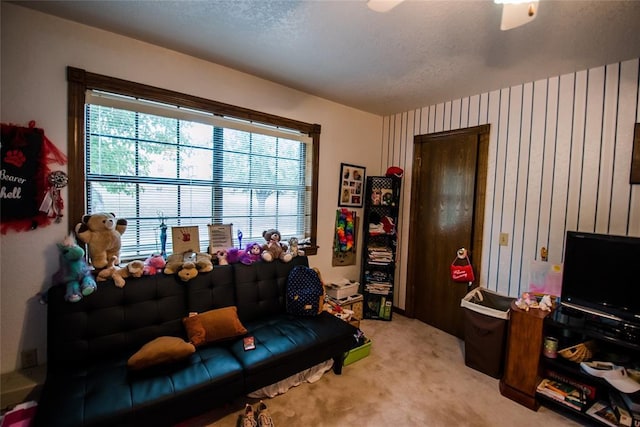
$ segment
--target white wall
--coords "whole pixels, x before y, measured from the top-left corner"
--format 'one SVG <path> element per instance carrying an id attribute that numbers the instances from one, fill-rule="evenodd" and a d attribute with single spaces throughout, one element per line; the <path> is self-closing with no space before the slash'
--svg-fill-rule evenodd
<path id="1" fill-rule="evenodd" d="M 32 119 L 63 152 L 67 153 L 67 94 L 66 69 L 68 65 L 111 76 L 160 87 L 307 122 L 321 124 L 318 236 L 319 254 L 310 258 L 310 263 L 321 270 L 325 278 L 359 278 L 359 266 L 331 268 L 331 251 L 333 240 L 335 213 L 337 208 L 339 165 L 343 162 L 366 166 L 368 174 L 380 174 L 382 117 L 350 108 L 189 56 L 2 2 L 1 7 L 1 94 L 1 122 L 25 125 Z M 58 257 L 55 245 L 69 231 L 65 217 L 63 223 L 23 233 L 10 232 L 0 237 L 1 373 L 19 368 L 20 351 L 36 347 L 41 362 L 46 352 L 46 307 L 37 302 L 36 294 L 49 287 L 51 276 L 58 267 Z"/>
<path id="2" fill-rule="evenodd" d="M 640 236 L 640 185 L 629 185 L 634 123 L 640 122 L 639 85 L 639 59 L 612 64 L 454 100 L 386 117 L 383 126 L 383 165 L 399 164 L 406 172 L 403 184 L 403 221 L 399 224 L 402 257 L 406 257 L 408 241 L 408 222 L 414 135 L 445 131 L 485 124 L 491 124 L 487 191 L 480 284 L 503 294 L 518 296 L 528 289 L 529 265 L 532 260 L 539 260 L 540 247 L 548 247 L 550 263 L 561 263 L 564 251 L 564 238 L 567 230 L 636 236 Z M 400 263 L 396 300 L 399 307 L 406 308 L 406 263 Z M 498 246 L 500 232 L 509 233 L 509 246 Z"/>

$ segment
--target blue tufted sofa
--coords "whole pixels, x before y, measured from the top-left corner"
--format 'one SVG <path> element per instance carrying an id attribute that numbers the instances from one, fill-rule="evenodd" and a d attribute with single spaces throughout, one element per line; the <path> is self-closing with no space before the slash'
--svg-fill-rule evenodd
<path id="1" fill-rule="evenodd" d="M 245 265 L 216 266 L 212 272 L 203 273 L 185 284 L 173 276 L 162 274 L 135 279 L 129 278 L 124 288 L 117 288 L 110 281 L 101 283 L 96 292 L 77 303 L 64 302 L 64 287 L 51 288 L 48 302 L 47 375 L 35 419 L 35 426 L 169 426 L 283 379 L 326 360 L 334 359 L 334 372 L 341 374 L 343 353 L 353 347 L 356 328 L 324 312 L 315 317 L 295 317 L 285 312 L 285 288 L 289 272 L 294 265 L 308 265 L 307 257 L 297 257 L 288 263 L 276 262 Z M 256 341 L 257 349 L 245 352 L 241 338 L 199 347 L 187 361 L 137 372 L 128 371 L 126 360 L 142 346 L 160 335 L 187 338 L 181 319 L 191 312 L 202 312 L 233 305 L 237 306 L 239 318 Z"/>

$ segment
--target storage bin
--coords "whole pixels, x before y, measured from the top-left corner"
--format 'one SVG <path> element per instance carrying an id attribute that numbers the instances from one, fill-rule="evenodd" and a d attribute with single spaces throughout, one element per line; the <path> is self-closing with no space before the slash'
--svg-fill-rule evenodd
<path id="1" fill-rule="evenodd" d="M 358 294 L 359 282 L 356 282 L 342 286 L 338 286 L 330 284 L 325 286 L 326 294 L 333 298 L 338 300 L 349 297 L 353 295 Z"/>
<path id="2" fill-rule="evenodd" d="M 461 305 L 464 309 L 465 365 L 495 378 L 501 378 L 504 364 L 504 357 L 506 345 L 507 328 L 510 315 L 510 307 L 515 298 L 504 296 L 484 288 L 476 288 L 467 294 L 461 301 Z"/>
<path id="3" fill-rule="evenodd" d="M 366 357 L 370 354 L 372 342 L 369 338 L 363 345 L 354 348 L 345 353 L 345 357 L 344 359 L 343 366 L 346 366 Z"/>

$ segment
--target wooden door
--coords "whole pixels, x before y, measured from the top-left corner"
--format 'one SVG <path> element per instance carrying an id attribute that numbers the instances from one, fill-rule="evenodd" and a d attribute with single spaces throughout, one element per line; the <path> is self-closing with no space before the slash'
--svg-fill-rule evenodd
<path id="1" fill-rule="evenodd" d="M 450 265 L 456 255 L 457 249 L 464 247 L 468 249 L 475 273 L 479 277 L 479 263 L 481 259 L 483 218 L 486 180 L 486 171 L 489 125 L 414 137 L 414 147 L 407 284 L 407 314 L 462 339 L 464 332 L 463 313 L 459 303 L 470 289 L 467 284 L 453 282 L 450 277 Z"/>

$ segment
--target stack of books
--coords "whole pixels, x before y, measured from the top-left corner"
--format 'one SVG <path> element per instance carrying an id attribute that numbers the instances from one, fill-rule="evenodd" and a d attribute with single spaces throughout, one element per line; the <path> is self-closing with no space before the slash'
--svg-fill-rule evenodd
<path id="1" fill-rule="evenodd" d="M 537 388 L 537 393 L 538 393 L 562 404 L 578 411 L 582 411 L 586 406 L 587 402 L 585 392 L 580 388 L 570 384 L 553 379 L 545 378 L 540 383 Z"/>
<path id="2" fill-rule="evenodd" d="M 391 284 L 389 283 L 369 283 L 365 285 L 365 291 L 373 294 L 386 295 L 390 294 L 391 290 Z"/>
<path id="3" fill-rule="evenodd" d="M 393 262 L 393 253 L 390 248 L 381 246 L 375 247 L 370 246 L 368 249 L 368 256 L 370 264 L 383 265 L 387 265 Z"/>

